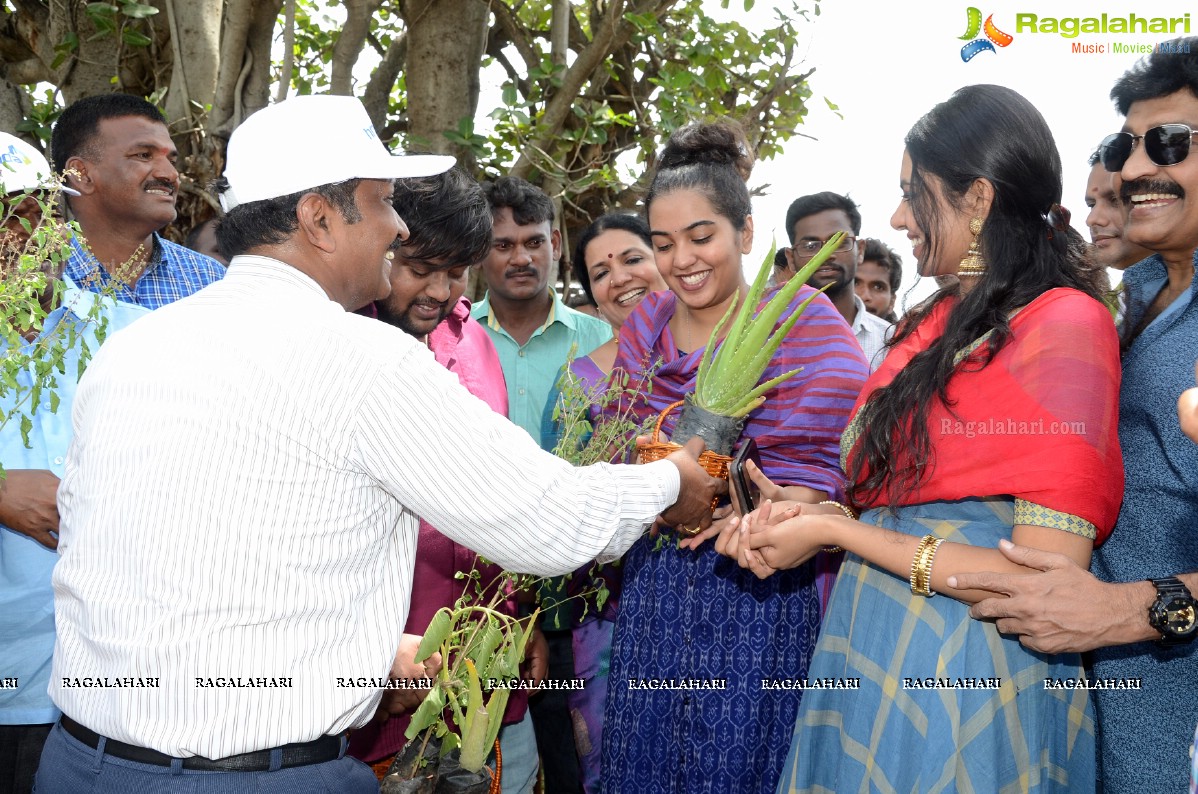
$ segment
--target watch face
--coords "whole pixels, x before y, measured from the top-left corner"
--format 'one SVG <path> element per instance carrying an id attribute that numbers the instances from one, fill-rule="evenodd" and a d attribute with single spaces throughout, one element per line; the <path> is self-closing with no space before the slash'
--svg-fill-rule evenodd
<path id="1" fill-rule="evenodd" d="M 1178 635 L 1186 635 L 1198 628 L 1198 615 L 1193 602 L 1187 599 L 1178 599 L 1171 601 L 1166 608 L 1166 625 L 1174 633 Z"/>

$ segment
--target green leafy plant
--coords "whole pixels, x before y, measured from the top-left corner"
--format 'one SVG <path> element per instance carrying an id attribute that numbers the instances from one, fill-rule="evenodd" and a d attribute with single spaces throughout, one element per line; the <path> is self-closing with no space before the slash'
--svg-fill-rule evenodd
<path id="1" fill-rule="evenodd" d="M 480 605 L 468 592 L 452 607 L 444 607 L 435 614 L 424 634 L 415 658 L 418 664 L 440 651 L 443 664 L 429 693 L 413 715 L 405 735 L 410 741 L 424 731 L 420 756 L 431 739 L 439 738 L 441 758 L 458 749 L 462 768 L 476 773 L 481 771 L 496 740 L 511 691 L 508 683 L 519 678 L 521 664 L 539 609 L 529 619 L 518 619 L 497 610 L 508 594 L 500 580 L 490 589 L 490 597 Z M 521 587 L 529 586 L 533 577 L 505 573 L 500 579 L 514 580 Z M 467 577 L 477 583 L 478 572 L 476 568 Z M 443 717 L 447 707 L 452 715 L 451 721 Z"/>
<path id="2" fill-rule="evenodd" d="M 93 353 L 82 330 L 89 325 L 94 326 L 94 338 L 102 343 L 107 328 L 100 300 L 92 303 L 86 316 L 81 317 L 82 323 L 58 323 L 49 333 L 43 330 L 49 311 L 60 302 L 63 284 L 57 278 L 70 254 L 70 236 L 79 233 L 77 225 L 57 221 L 58 190 L 14 194 L 2 199 L 0 223 L 7 229 L 18 223 L 24 234 L 2 232 L 0 238 L 0 432 L 8 432 L 9 423 L 18 423 L 24 445 L 29 448 L 33 419 L 41 409 L 57 412 L 59 404 L 58 388 L 60 376 L 78 380 Z M 18 208 L 30 201 L 37 203 L 37 223 L 18 213 Z M 75 372 L 66 372 L 68 352 L 78 346 L 78 364 Z M 0 461 L 0 478 L 5 470 Z"/>
<path id="3" fill-rule="evenodd" d="M 631 451 L 635 437 L 652 429 L 653 418 L 638 421 L 633 411 L 635 400 L 651 393 L 653 368 L 647 362 L 636 378 L 622 369 L 614 371 L 608 379 L 587 389 L 567 364 L 557 383 L 559 392 L 552 415 L 558 434 L 554 454 L 578 467 L 601 462 L 622 462 Z"/>
<path id="4" fill-rule="evenodd" d="M 443 664 L 426 698 L 416 710 L 405 734 L 409 742 L 419 741 L 409 758 L 395 763 L 387 776 L 412 777 L 423 763 L 439 762 L 457 751 L 462 770 L 480 773 L 496 740 L 514 681 L 518 680 L 533 627 L 542 609 L 537 608 L 529 618 L 517 619 L 497 609 L 510 591 L 536 591 L 543 578 L 506 572 L 484 586 L 477 568 L 458 577 L 468 580 L 463 594 L 453 606 L 439 609 L 426 629 L 415 659 L 418 664 L 439 651 Z M 587 389 L 567 365 L 559 381 L 553 419 L 559 431 L 555 454 L 577 466 L 626 459 L 637 435 L 646 431 L 649 424 L 636 421 L 628 396 L 650 389 L 652 367 L 648 367 L 635 379 L 621 369 L 603 383 Z M 573 596 L 545 601 L 544 608 L 557 608 L 572 599 L 581 599 L 585 610 L 603 608 L 610 594 L 596 564 L 587 572 L 590 581 Z M 428 748 L 439 743 L 439 748 L 429 757 Z"/>
<path id="5" fill-rule="evenodd" d="M 597 463 L 624 462 L 630 459 L 637 437 L 650 433 L 654 422 L 652 416 L 639 421 L 634 412 L 636 402 L 652 392 L 652 377 L 657 367 L 647 361 L 642 363 L 635 378 L 623 369 L 614 370 L 608 379 L 587 388 L 571 367 L 574 351 L 558 382 L 558 392 L 552 416 L 558 436 L 553 454 L 578 467 Z M 586 593 L 582 594 L 582 620 L 592 611 L 602 612 L 610 596 L 603 571 L 610 566 L 619 566 L 620 560 L 604 564 L 594 564 L 584 573 L 575 572 L 556 579 L 557 587 L 549 586 L 542 588 L 538 596 L 543 607 L 550 615 L 567 600 L 568 583 L 579 577 L 585 577 Z"/>
<path id="6" fill-rule="evenodd" d="M 796 369 L 761 383 L 760 379 L 782 342 L 820 291 L 805 299 L 775 331 L 774 327 L 782 314 L 809 278 L 833 253 L 844 235 L 839 232 L 827 242 L 818 254 L 780 289 L 760 311 L 754 311 L 762 297 L 774 259 L 775 248 L 771 248 L 744 302 L 740 304 L 736 296 L 714 330 L 701 359 L 697 373 L 693 404 L 715 415 L 736 418 L 744 417 L 764 402 L 766 393 L 802 370 Z M 719 341 L 726 330 L 722 345 Z"/>

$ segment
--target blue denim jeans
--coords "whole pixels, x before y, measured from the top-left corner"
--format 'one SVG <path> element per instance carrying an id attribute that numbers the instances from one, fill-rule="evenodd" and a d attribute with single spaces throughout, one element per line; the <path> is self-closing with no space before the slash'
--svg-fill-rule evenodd
<path id="1" fill-rule="evenodd" d="M 531 794 L 536 782 L 539 769 L 539 760 L 535 734 L 530 714 L 526 712 L 522 721 L 502 727 L 498 735 L 502 757 L 502 794 Z"/>

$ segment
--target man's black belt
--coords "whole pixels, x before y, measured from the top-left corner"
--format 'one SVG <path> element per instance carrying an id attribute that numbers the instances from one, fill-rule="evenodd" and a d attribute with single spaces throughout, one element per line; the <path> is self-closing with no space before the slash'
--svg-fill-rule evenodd
<path id="1" fill-rule="evenodd" d="M 149 748 L 145 748 L 106 738 L 104 752 L 115 757 L 144 764 L 168 767 L 173 765 L 175 761 L 182 761 L 182 768 L 199 771 L 236 772 L 266 771 L 271 769 L 271 757 L 274 750 L 268 749 L 212 760 L 197 756 L 179 759 Z M 309 742 L 288 744 L 274 749 L 280 750 L 282 754 L 281 768 L 289 768 L 328 762 L 341 757 L 343 737 L 325 735 Z M 60 721 L 65 731 L 75 739 L 92 748 L 98 747 L 101 736 L 63 714 Z"/>

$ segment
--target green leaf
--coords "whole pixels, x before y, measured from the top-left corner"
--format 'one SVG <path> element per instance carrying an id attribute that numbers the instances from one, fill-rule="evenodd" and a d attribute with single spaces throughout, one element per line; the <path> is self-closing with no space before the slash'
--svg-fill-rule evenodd
<path id="1" fill-rule="evenodd" d="M 122 30 L 121 38 L 126 44 L 136 47 L 143 47 L 152 44 L 152 39 L 140 32 L 132 28 L 127 27 Z"/>
<path id="2" fill-rule="evenodd" d="M 22 414 L 20 424 L 20 430 L 24 446 L 31 449 L 30 434 L 33 428 L 33 423 L 29 416 Z"/>
<path id="3" fill-rule="evenodd" d="M 138 19 L 150 17 L 159 13 L 159 9 L 152 6 L 143 4 L 129 0 L 122 0 L 121 13 L 128 17 Z"/>
<path id="4" fill-rule="evenodd" d="M 442 607 L 434 616 L 424 634 L 418 647 L 413 662 L 421 663 L 433 655 L 449 636 L 453 622 L 450 608 Z"/>
<path id="5" fill-rule="evenodd" d="M 410 723 L 405 732 L 405 738 L 411 739 L 436 722 L 440 718 L 445 706 L 445 693 L 438 684 L 428 694 L 414 713 Z"/>
<path id="6" fill-rule="evenodd" d="M 474 661 L 478 667 L 480 677 L 485 679 L 492 675 L 495 658 L 495 652 L 503 640 L 503 633 L 493 624 L 489 623 L 482 631 L 481 640 L 470 650 L 468 657 Z"/>

